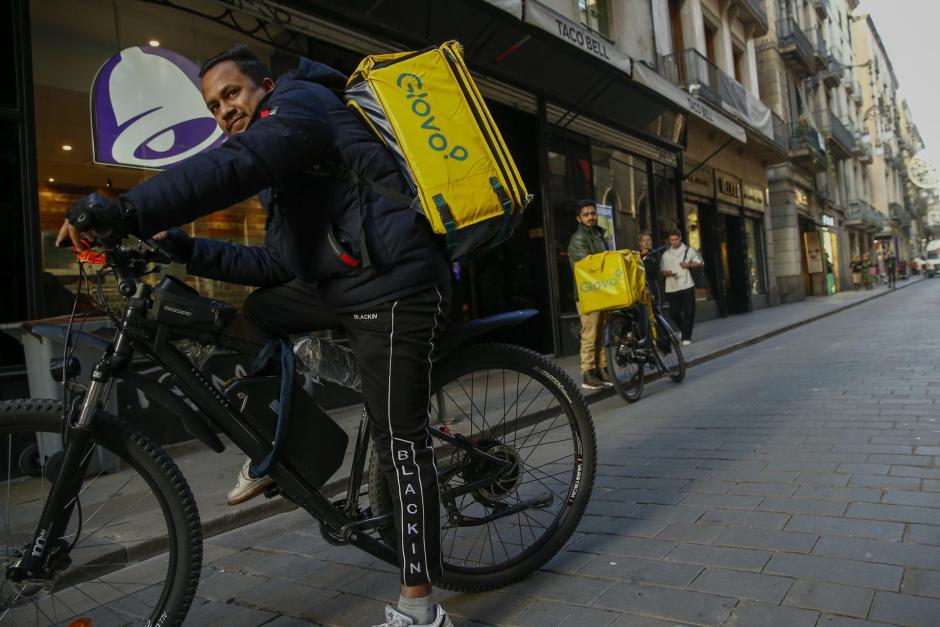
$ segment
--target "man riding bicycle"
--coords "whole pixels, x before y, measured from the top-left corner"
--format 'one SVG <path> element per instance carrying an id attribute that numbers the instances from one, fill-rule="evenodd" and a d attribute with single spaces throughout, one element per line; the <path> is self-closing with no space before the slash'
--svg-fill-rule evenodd
<path id="1" fill-rule="evenodd" d="M 152 178 L 113 200 L 92 195 L 70 208 L 58 238 L 82 247 L 80 234 L 70 222 L 82 213 L 92 215 L 91 229 L 118 235 L 152 236 L 193 275 L 262 288 L 252 293 L 243 306 L 249 337 L 257 341 L 343 325 L 362 373 L 362 388 L 381 468 L 393 496 L 402 585 L 398 608 L 386 607 L 386 627 L 447 627 L 453 625 L 444 610 L 430 601 L 431 583 L 441 575 L 439 497 L 433 450 L 428 430 L 432 352 L 441 335 L 450 294 L 449 270 L 442 250 L 423 217 L 414 210 L 335 173 L 341 165 L 403 195 L 411 192 L 392 155 L 336 94 L 344 89 L 347 78 L 335 69 L 303 58 L 297 68 L 274 81 L 264 63 L 243 45 L 209 59 L 200 70 L 202 96 L 228 141 Z M 258 193 L 267 215 L 264 246 L 245 246 L 191 237 L 177 227 L 241 201 Z M 269 480 L 248 476 L 247 464 L 231 499 L 240 502 L 263 491 Z"/>

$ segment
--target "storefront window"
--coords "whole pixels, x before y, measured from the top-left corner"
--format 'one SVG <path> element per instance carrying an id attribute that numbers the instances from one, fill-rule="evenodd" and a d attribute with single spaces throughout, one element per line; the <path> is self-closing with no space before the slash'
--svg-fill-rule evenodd
<path id="1" fill-rule="evenodd" d="M 679 227 L 679 219 L 677 207 L 677 193 L 676 172 L 674 168 L 658 163 L 653 163 L 653 182 L 655 193 L 655 202 L 659 236 L 653 239 L 658 243 L 665 242 L 668 230 Z"/>
<path id="2" fill-rule="evenodd" d="M 763 243 L 762 236 L 763 232 L 761 220 L 753 218 L 744 218 L 746 238 L 747 270 L 751 295 L 761 295 L 766 294 L 763 266 Z"/>
<path id="3" fill-rule="evenodd" d="M 31 4 L 32 37 L 40 217 L 44 271 L 53 278 L 48 291 L 76 290 L 78 279 L 74 253 L 53 247 L 53 240 L 64 219 L 65 208 L 84 195 L 94 192 L 109 196 L 117 195 L 155 175 L 159 170 L 96 162 L 92 139 L 92 86 L 100 67 L 117 54 L 129 49 L 152 60 L 161 59 L 160 50 L 178 54 L 196 64 L 244 40 L 239 34 L 205 18 L 172 8 L 125 0 L 87 0 L 78 13 L 73 2 L 65 0 L 34 0 Z M 259 202 L 254 197 L 230 209 L 201 218 L 185 228 L 192 235 L 244 244 L 258 244 L 263 241 L 265 218 Z M 130 85 L 122 103 L 127 124 L 160 106 L 167 129 L 192 119 L 194 109 L 175 111 L 173 81 L 158 87 L 151 84 Z M 239 305 L 250 289 L 187 276 L 189 282 L 206 295 Z M 251 47 L 265 62 L 272 62 L 273 48 L 252 41 Z M 216 5 L 199 0 L 187 4 L 211 15 Z M 184 268 L 173 266 L 167 271 L 185 276 Z M 142 80 L 125 72 L 124 80 Z M 163 133 L 173 146 L 174 134 Z M 107 89 L 117 89 L 112 79 Z M 144 148 L 130 149 L 136 155 Z M 115 95 L 108 102 L 113 107 Z"/>
<path id="4" fill-rule="evenodd" d="M 548 153 L 549 171 L 549 184 L 551 191 L 553 225 L 555 233 L 556 258 L 558 282 L 558 295 L 561 314 L 576 314 L 573 276 L 567 253 L 568 243 L 577 226 L 576 213 L 577 202 L 582 199 L 593 199 L 594 187 L 590 157 L 590 146 L 585 139 L 575 136 L 556 136 L 551 139 L 552 150 Z"/>
<path id="5" fill-rule="evenodd" d="M 613 148 L 594 145 L 591 152 L 592 156 L 595 191 L 594 195 L 600 205 L 611 207 L 613 216 L 614 238 L 617 248 L 637 249 L 639 233 L 649 224 L 650 200 L 648 190 L 648 176 L 646 170 L 646 159 L 633 156 Z"/>

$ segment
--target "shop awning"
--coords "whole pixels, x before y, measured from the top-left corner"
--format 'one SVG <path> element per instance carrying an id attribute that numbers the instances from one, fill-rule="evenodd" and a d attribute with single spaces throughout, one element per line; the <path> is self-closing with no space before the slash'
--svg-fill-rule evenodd
<path id="1" fill-rule="evenodd" d="M 743 144 L 747 141 L 745 129 L 724 115 L 660 75 L 653 69 L 641 62 L 635 62 L 627 55 L 581 25 L 573 22 L 536 0 L 484 0 L 498 6 L 514 15 L 521 9 L 523 22 L 548 32 L 572 46 L 582 49 L 601 61 L 617 68 L 633 81 L 688 113 L 702 119 Z"/>
<path id="2" fill-rule="evenodd" d="M 714 109 L 710 106 L 673 83 L 642 63 L 635 63 L 634 67 L 633 80 L 673 102 L 691 114 L 714 126 L 729 136 L 743 143 L 747 142 L 747 137 L 745 129 Z"/>
<path id="3" fill-rule="evenodd" d="M 680 149 L 684 140 L 682 117 L 691 115 L 701 119 L 737 141 L 747 143 L 746 130 L 713 107 L 692 96 L 641 62 L 636 62 L 603 37 L 535 0 L 450 0 L 446 3 L 430 0 L 395 2 L 388 0 L 346 0 L 341 3 L 324 0 L 285 0 L 267 5 L 282 7 L 298 20 L 336 23 L 334 40 L 356 42 L 356 35 L 346 25 L 394 46 L 420 48 L 454 38 L 463 43 L 468 62 L 473 71 L 557 103 L 569 109 L 568 119 L 583 116 Z"/>

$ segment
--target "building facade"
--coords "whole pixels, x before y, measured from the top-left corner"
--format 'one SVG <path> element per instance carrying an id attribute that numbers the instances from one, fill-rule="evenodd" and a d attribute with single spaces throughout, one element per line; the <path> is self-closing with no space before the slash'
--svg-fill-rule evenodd
<path id="1" fill-rule="evenodd" d="M 493 253 L 455 271 L 453 317 L 458 321 L 531 306 L 541 312 L 512 338 L 546 353 L 576 353 L 578 340 L 574 288 L 566 251 L 577 199 L 596 199 L 613 248 L 632 248 L 646 229 L 660 245 L 668 229 L 677 226 L 705 258 L 710 287 L 697 292 L 702 318 L 739 313 L 845 288 L 850 255 L 875 247 L 887 219 L 900 250 L 923 235 L 915 220 L 891 220 L 893 202 L 909 217 L 929 202 L 905 182 L 902 162 L 923 146 L 906 110 L 896 104 L 894 74 L 871 20 L 849 18 L 857 0 L 416 0 L 406 3 L 337 3 L 324 0 L 162 0 L 87 0 L 80 9 L 65 0 L 14 0 L 4 5 L 5 63 L 18 88 L 0 104 L 4 157 L 17 168 L 1 215 L 14 294 L 0 305 L 0 323 L 66 313 L 79 283 L 72 255 L 51 245 L 67 205 L 87 193 L 117 194 L 148 178 L 168 163 L 139 156 L 176 151 L 175 125 L 206 119 L 190 67 L 237 43 L 248 42 L 278 76 L 305 55 L 349 73 L 365 55 L 424 47 L 454 38 L 464 43 L 467 60 L 535 200 L 511 240 Z M 265 217 L 256 199 L 187 226 L 192 234 L 248 244 L 262 242 Z M 120 100 L 124 122 L 160 109 L 165 125 L 122 158 L 114 157 L 115 137 L 103 152 L 100 111 L 112 113 Z M 189 278 L 201 292 L 238 304 L 248 294 L 245 288 Z M 22 373 L 22 358 L 15 344 L 0 338 L 0 366 Z M 143 74 L 114 69 L 144 67 Z"/>

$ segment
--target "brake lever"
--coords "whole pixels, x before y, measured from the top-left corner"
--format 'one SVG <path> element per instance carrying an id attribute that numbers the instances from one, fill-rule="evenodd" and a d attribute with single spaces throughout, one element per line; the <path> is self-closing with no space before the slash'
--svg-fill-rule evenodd
<path id="1" fill-rule="evenodd" d="M 171 254 L 155 240 L 151 238 L 147 238 L 142 241 L 152 248 L 151 255 L 148 255 L 149 259 L 154 262 L 159 264 L 166 265 L 173 263 L 174 260 Z"/>

